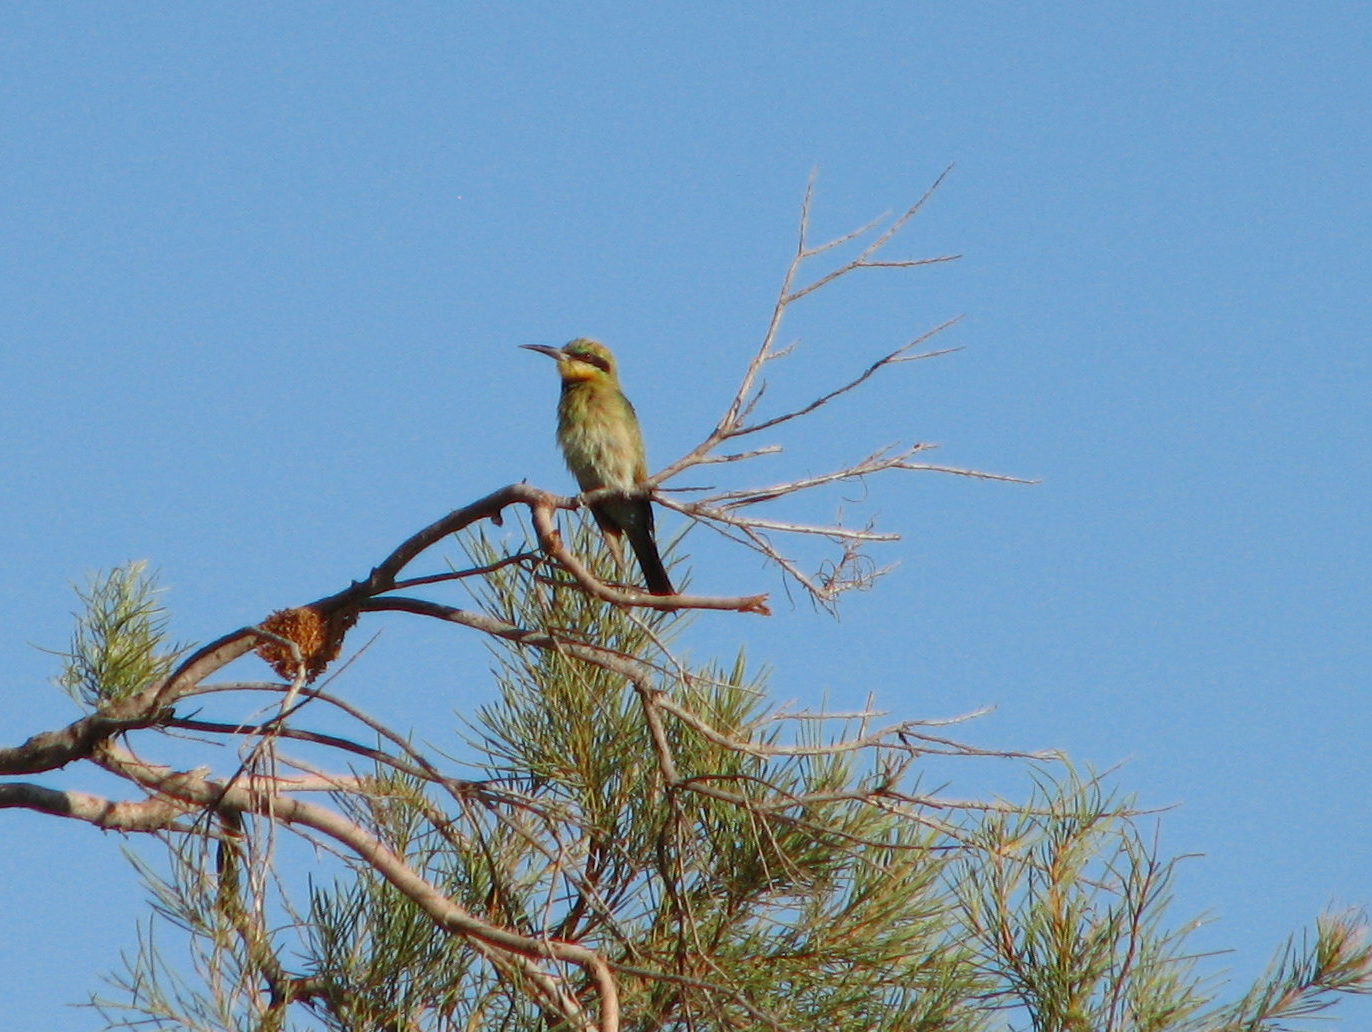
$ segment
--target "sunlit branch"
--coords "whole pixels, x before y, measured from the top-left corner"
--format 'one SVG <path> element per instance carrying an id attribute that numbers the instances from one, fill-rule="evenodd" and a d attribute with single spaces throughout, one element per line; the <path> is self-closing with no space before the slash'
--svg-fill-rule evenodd
<path id="1" fill-rule="evenodd" d="M 26 782 L 0 783 L 0 809 L 19 808 L 84 822 L 106 830 L 129 832 L 193 831 L 192 825 L 180 819 L 199 811 L 198 807 L 163 798 L 154 798 L 130 801 L 110 799 L 89 793 L 68 789 L 57 789 Z"/>
<path id="2" fill-rule="evenodd" d="M 381 840 L 336 812 L 262 787 L 255 778 L 238 785 L 217 783 L 197 772 L 184 772 L 139 760 L 129 752 L 107 743 L 101 747 L 95 761 L 106 769 L 168 799 L 205 808 L 263 816 L 287 826 L 296 825 L 308 828 L 346 847 L 443 927 L 503 952 L 510 959 L 563 961 L 581 967 L 591 976 L 601 994 L 601 1024 L 593 1024 L 578 1001 L 559 986 L 557 980 L 533 964 L 519 962 L 521 973 L 534 983 L 545 1003 L 555 1002 L 559 1013 L 578 1027 L 613 1032 L 618 1028 L 618 992 L 605 961 L 594 951 L 574 944 L 526 936 L 480 919 L 427 882 Z"/>

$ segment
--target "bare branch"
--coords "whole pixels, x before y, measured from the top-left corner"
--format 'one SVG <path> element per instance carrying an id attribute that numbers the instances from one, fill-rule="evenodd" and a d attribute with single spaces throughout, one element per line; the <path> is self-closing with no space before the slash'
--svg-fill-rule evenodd
<path id="1" fill-rule="evenodd" d="M 445 929 L 500 951 L 519 966 L 523 976 L 531 980 L 545 1004 L 555 1005 L 562 1017 L 580 1028 L 615 1032 L 618 1027 L 618 992 L 605 960 L 596 952 L 575 944 L 525 936 L 478 918 L 426 881 L 389 847 L 355 823 L 328 809 L 266 789 L 257 779 L 238 785 L 215 782 L 196 772 L 182 772 L 142 761 L 127 751 L 107 743 L 101 746 L 95 760 L 103 767 L 166 799 L 224 812 L 256 814 L 288 826 L 297 825 L 308 828 L 345 846 Z M 570 963 L 587 970 L 601 994 L 601 1023 L 595 1026 L 579 1003 L 558 985 L 558 980 L 533 964 L 520 963 L 517 958 L 532 961 L 548 959 Z"/>
<path id="2" fill-rule="evenodd" d="M 594 597 L 623 606 L 639 606 L 647 608 L 675 610 L 694 609 L 729 610 L 769 616 L 765 595 L 725 598 L 681 595 L 655 596 L 636 591 L 625 591 L 611 587 L 597 580 L 585 566 L 564 547 L 559 533 L 553 523 L 552 510 L 549 506 L 533 506 L 532 511 L 534 525 L 542 547 L 568 571 L 583 590 Z"/>
<path id="3" fill-rule="evenodd" d="M 21 808 L 85 822 L 104 829 L 127 832 L 190 831 L 191 827 L 178 819 L 196 811 L 200 808 L 164 798 L 155 798 L 133 801 L 117 801 L 77 790 L 60 790 L 25 782 L 0 783 L 0 809 Z"/>
<path id="4" fill-rule="evenodd" d="M 910 350 L 922 344 L 937 334 L 961 321 L 962 316 L 958 316 L 944 322 L 904 345 L 871 363 L 862 373 L 846 383 L 828 392 L 801 408 L 735 430 L 730 436 L 738 436 L 755 433 L 807 415 L 840 396 L 863 384 L 883 367 L 901 362 L 914 361 L 944 356 L 958 352 L 962 348 L 949 348 L 909 355 Z"/>

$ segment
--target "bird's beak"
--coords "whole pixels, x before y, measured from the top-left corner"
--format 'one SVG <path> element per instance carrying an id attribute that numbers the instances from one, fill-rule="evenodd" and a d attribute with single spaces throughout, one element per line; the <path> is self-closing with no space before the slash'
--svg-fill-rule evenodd
<path id="1" fill-rule="evenodd" d="M 519 345 L 522 348 L 543 354 L 556 360 L 560 360 L 563 354 L 560 349 L 544 345 L 530 344 L 532 345 Z"/>

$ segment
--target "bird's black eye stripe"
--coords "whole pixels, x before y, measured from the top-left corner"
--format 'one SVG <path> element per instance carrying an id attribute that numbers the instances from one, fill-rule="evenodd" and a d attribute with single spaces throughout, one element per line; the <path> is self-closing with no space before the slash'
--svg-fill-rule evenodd
<path id="1" fill-rule="evenodd" d="M 572 353 L 572 357 L 579 361 L 592 365 L 603 371 L 608 372 L 610 367 L 607 359 L 597 354 L 579 351 Z"/>

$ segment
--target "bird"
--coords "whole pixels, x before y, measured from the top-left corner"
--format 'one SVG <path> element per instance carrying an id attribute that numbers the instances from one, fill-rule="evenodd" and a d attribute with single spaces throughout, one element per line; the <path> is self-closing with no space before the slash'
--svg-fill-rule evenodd
<path id="1" fill-rule="evenodd" d="M 640 486 L 647 478 L 645 450 L 636 411 L 621 389 L 614 355 L 605 345 L 587 338 L 576 338 L 560 348 L 541 345 L 520 345 L 557 361 L 561 384 L 556 437 L 565 461 L 583 492 L 607 488 L 628 492 Z M 675 594 L 654 539 L 654 515 L 648 498 L 609 497 L 589 506 L 599 528 L 616 549 L 621 536 L 626 537 L 640 565 L 649 593 L 656 595 Z"/>

